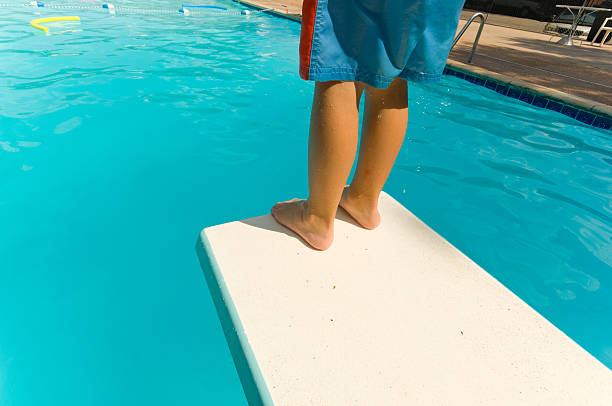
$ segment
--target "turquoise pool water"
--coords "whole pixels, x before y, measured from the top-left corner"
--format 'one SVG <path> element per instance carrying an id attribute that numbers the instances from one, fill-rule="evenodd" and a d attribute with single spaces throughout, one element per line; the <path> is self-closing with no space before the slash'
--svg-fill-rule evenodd
<path id="1" fill-rule="evenodd" d="M 185 17 L 179 14 L 111 16 L 100 10 L 59 11 L 20 7 L 0 7 L 0 326 L 0 405 L 246 405 L 245 400 L 193 248 L 199 230 L 205 226 L 266 213 L 273 202 L 306 193 L 306 144 L 312 85 L 297 79 L 298 24 L 266 15 Z M 455 78 L 446 78 L 439 85 L 410 87 L 410 121 L 407 138 L 386 190 L 607 365 L 612 368 L 612 173 L 612 136 L 554 112 L 538 109 Z M 82 23 L 49 25 L 55 34 L 47 36 L 27 25 L 32 18 L 78 14 Z M 179 2 L 114 2 L 124 6 L 179 9 Z M 230 8 L 241 9 L 228 1 L 216 1 Z"/>

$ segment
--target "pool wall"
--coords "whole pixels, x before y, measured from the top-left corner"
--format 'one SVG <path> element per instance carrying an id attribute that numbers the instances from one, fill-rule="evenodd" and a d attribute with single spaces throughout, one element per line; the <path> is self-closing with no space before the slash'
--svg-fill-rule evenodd
<path id="1" fill-rule="evenodd" d="M 558 112 L 590 126 L 601 129 L 612 130 L 612 108 L 606 105 L 570 95 L 566 93 L 527 82 L 519 79 L 515 79 L 480 68 L 449 60 L 443 74 L 463 79 L 476 85 L 485 87 L 505 96 L 513 98 L 532 105 L 539 108 L 543 108 Z"/>

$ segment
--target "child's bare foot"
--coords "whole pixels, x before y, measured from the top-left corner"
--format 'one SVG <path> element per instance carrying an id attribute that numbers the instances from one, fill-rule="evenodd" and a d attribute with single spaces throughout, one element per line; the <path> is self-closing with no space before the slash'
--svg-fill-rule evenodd
<path id="1" fill-rule="evenodd" d="M 348 185 L 344 190 L 339 205 L 355 220 L 363 227 L 367 229 L 373 229 L 379 226 L 380 222 L 380 215 L 377 206 L 377 202 L 366 198 L 352 195 Z"/>
<path id="2" fill-rule="evenodd" d="M 318 250 L 325 250 L 329 248 L 333 241 L 333 223 L 329 224 L 322 219 L 308 213 L 306 200 L 294 199 L 286 202 L 281 202 L 272 207 L 271 213 L 277 222 L 295 232 L 314 248 Z"/>

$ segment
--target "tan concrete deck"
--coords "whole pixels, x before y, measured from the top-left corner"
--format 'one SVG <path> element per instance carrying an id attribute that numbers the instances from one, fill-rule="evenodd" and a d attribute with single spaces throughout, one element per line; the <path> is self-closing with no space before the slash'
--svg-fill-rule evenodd
<path id="1" fill-rule="evenodd" d="M 335 225 L 335 243 L 327 252 L 313 251 L 295 235 L 282 227 L 269 215 L 207 228 L 202 231 L 198 254 L 246 395 L 250 405 L 303 406 L 310 405 L 427 406 L 431 405 L 542 406 L 612 406 L 612 372 L 525 303 L 388 195 L 382 193 L 380 205 L 382 224 L 375 230 L 364 230 L 340 210 Z"/>
<path id="2" fill-rule="evenodd" d="M 542 33 L 547 23 L 535 20 L 490 13 L 487 17 L 487 24 L 527 31 Z M 477 10 L 464 9 L 461 14 L 461 19 L 466 20 L 470 18 L 475 13 L 480 12 Z"/>
<path id="3" fill-rule="evenodd" d="M 607 106 L 612 106 L 612 46 L 599 47 L 577 41 L 575 47 L 560 46 L 555 43 L 559 38 L 536 32 L 544 29 L 545 23 L 536 21 L 496 15 L 491 15 L 482 35 L 472 66 L 479 68 L 478 72 L 482 74 L 489 72 L 497 73 L 496 78 L 502 80 L 504 76 L 509 80 L 516 79 L 539 86 L 539 91 L 546 92 L 547 88 L 553 90 L 548 94 L 558 98 L 562 92 L 588 101 L 579 104 L 586 106 L 596 104 L 587 102 L 592 101 Z M 265 8 L 274 7 L 279 13 L 297 19 L 301 18 L 301 0 L 247 0 L 241 2 Z M 448 59 L 460 62 L 466 62 L 477 30 L 476 22 L 468 30 Z M 464 20 L 473 13 L 465 10 L 461 15 Z M 599 109 L 609 114 L 612 109 Z M 509 28 L 510 24 L 521 29 Z M 466 22 L 462 20 L 459 25 L 461 27 Z M 568 99 L 571 103 L 576 100 Z M 470 69 L 469 65 L 463 67 Z"/>

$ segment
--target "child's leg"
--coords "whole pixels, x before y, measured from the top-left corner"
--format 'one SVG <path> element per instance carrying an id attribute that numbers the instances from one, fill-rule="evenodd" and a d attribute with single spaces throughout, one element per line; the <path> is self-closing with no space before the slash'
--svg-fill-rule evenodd
<path id="1" fill-rule="evenodd" d="M 354 160 L 357 147 L 359 120 L 359 100 L 364 86 L 354 82 L 316 82 L 311 119 L 309 145 L 309 200 L 295 200 L 276 204 L 271 211 L 276 220 L 297 233 L 313 247 L 322 250 L 327 249 L 333 241 L 333 223 L 340 199 Z"/>
<path id="2" fill-rule="evenodd" d="M 377 227 L 380 222 L 380 217 L 377 207 L 379 195 L 390 172 L 401 146 L 406 130 L 408 118 L 408 107 L 407 84 L 404 80 L 396 78 L 387 89 L 381 90 L 367 86 L 365 92 L 365 108 L 359 157 L 356 171 L 350 186 L 345 189 L 340 205 L 357 221 L 364 227 L 369 229 Z"/>

